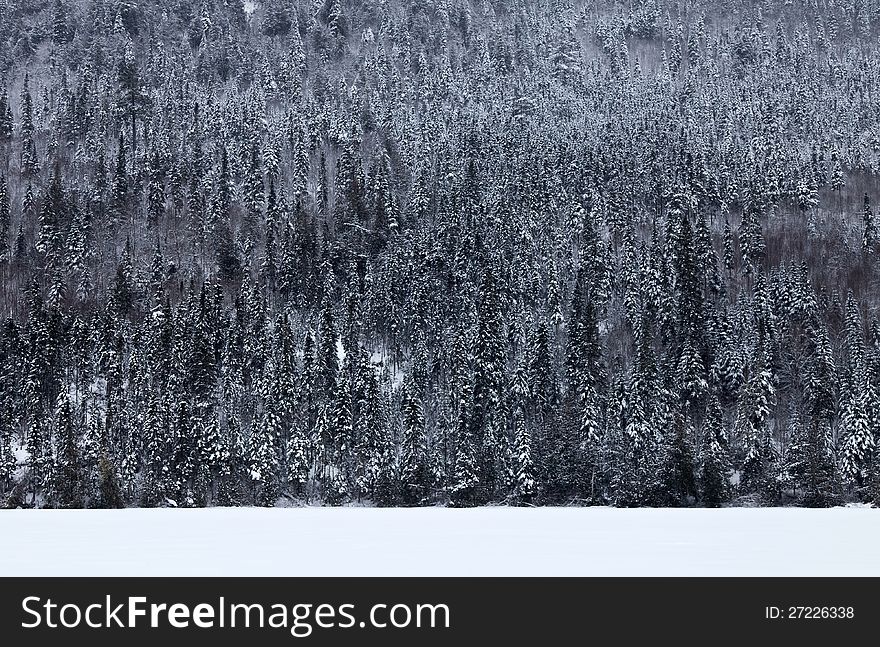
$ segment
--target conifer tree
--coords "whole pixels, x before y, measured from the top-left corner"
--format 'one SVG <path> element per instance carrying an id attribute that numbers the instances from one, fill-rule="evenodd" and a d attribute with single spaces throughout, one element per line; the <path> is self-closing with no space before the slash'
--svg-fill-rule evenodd
<path id="1" fill-rule="evenodd" d="M 765 485 L 768 472 L 767 462 L 769 458 L 767 454 L 768 424 L 774 400 L 775 390 L 772 373 L 767 365 L 766 352 L 760 340 L 753 356 L 749 379 L 744 386 L 744 392 L 740 399 L 741 403 L 738 423 L 743 453 L 742 474 L 740 485 L 745 492 L 756 492 Z"/>
<path id="2" fill-rule="evenodd" d="M 31 94 L 29 73 L 25 73 L 21 96 L 21 104 L 20 111 L 21 119 L 20 140 L 21 144 L 20 161 L 21 174 L 29 178 L 35 176 L 39 170 L 38 157 L 34 139 L 35 135 L 34 114 L 33 100 Z"/>
<path id="3" fill-rule="evenodd" d="M 700 458 L 699 479 L 701 500 L 709 507 L 716 507 L 726 500 L 729 488 L 728 474 L 727 445 L 723 430 L 722 411 L 718 397 L 712 397 L 709 404 L 700 449 Z"/>
<path id="4" fill-rule="evenodd" d="M 876 442 L 870 425 L 866 403 L 866 385 L 861 378 L 851 386 L 852 391 L 846 399 L 842 407 L 840 436 L 841 440 L 840 455 L 840 467 L 842 475 L 848 484 L 859 488 L 865 485 L 874 451 Z"/>
<path id="5" fill-rule="evenodd" d="M 403 430 L 401 454 L 401 462 L 399 474 L 404 499 L 405 503 L 420 503 L 429 485 L 429 471 L 427 442 L 423 412 L 412 382 L 404 382 L 403 404 L 402 402 Z"/>
<path id="6" fill-rule="evenodd" d="M 0 175 L 0 263 L 6 262 L 9 258 L 9 243 L 11 220 L 11 215 L 8 183 L 5 176 Z"/>
<path id="7" fill-rule="evenodd" d="M 534 468 L 532 457 L 532 439 L 521 409 L 517 408 L 514 414 L 513 430 L 514 436 L 513 452 L 514 458 L 514 483 L 513 494 L 516 500 L 522 503 L 529 503 L 536 494 L 536 486 Z"/>
<path id="8" fill-rule="evenodd" d="M 505 373 L 505 354 L 500 292 L 493 267 L 484 268 L 477 311 L 477 326 L 474 350 L 474 370 L 473 411 L 470 421 L 474 446 L 477 458 L 477 467 L 481 483 L 490 497 L 500 485 L 502 475 L 499 445 L 502 436 L 507 435 L 502 407 L 503 378 Z"/>
<path id="9" fill-rule="evenodd" d="M 124 137 L 121 130 L 118 141 L 116 161 L 113 179 L 111 205 L 111 225 L 115 227 L 121 223 L 127 212 L 129 188 L 128 183 L 127 161 Z"/>
<path id="10" fill-rule="evenodd" d="M 597 315 L 594 303 L 594 295 L 587 290 L 588 277 L 583 273 L 579 273 L 575 283 L 570 324 L 567 363 L 567 376 L 569 393 L 573 395 L 579 422 L 578 426 L 581 442 L 588 446 L 594 446 L 599 442 L 601 422 L 598 391 L 603 371 L 601 363 L 601 350 L 599 341 Z"/>
<path id="11" fill-rule="evenodd" d="M 746 269 L 752 271 L 759 267 L 765 252 L 765 245 L 762 228 L 757 205 L 749 204 L 743 210 L 739 239 L 742 252 L 742 257 L 746 264 Z M 801 202 L 802 205 L 812 206 L 812 202 Z"/>
<path id="12" fill-rule="evenodd" d="M 0 495 L 11 489 L 10 485 L 15 474 L 17 462 L 11 447 L 11 434 L 4 432 L 0 434 Z"/>
<path id="13" fill-rule="evenodd" d="M 277 471 L 279 462 L 278 449 L 278 441 L 280 434 L 280 422 L 274 403 L 271 398 L 265 404 L 264 410 L 249 439 L 248 453 L 250 476 L 257 488 L 256 498 L 260 505 L 272 507 L 278 495 L 277 484 Z"/>
<path id="14" fill-rule="evenodd" d="M 8 92 L 4 89 L 0 95 L 0 144 L 12 140 L 13 134 L 14 123 L 8 96 Z"/>
<path id="15" fill-rule="evenodd" d="M 479 483 L 477 471 L 475 451 L 470 429 L 459 429 L 455 450 L 454 471 L 450 491 L 452 504 L 458 506 L 472 505 L 476 502 L 477 490 Z"/>
<path id="16" fill-rule="evenodd" d="M 97 505 L 98 507 L 111 509 L 124 507 L 123 495 L 110 459 L 106 453 L 102 453 L 98 460 L 99 473 L 98 478 L 99 488 Z"/>
<path id="17" fill-rule="evenodd" d="M 320 317 L 318 335 L 318 345 L 316 349 L 316 388 L 327 397 L 335 385 L 339 364 L 337 344 L 337 334 L 332 305 L 329 294 L 324 296 Z"/>
<path id="18" fill-rule="evenodd" d="M 55 416 L 56 454 L 54 472 L 55 487 L 58 494 L 59 507 L 66 508 L 78 508 L 83 507 L 83 477 L 81 471 L 81 460 L 79 444 L 75 428 L 69 399 L 67 393 L 62 392 L 59 398 Z"/>
<path id="19" fill-rule="evenodd" d="M 874 253 L 876 248 L 877 238 L 876 226 L 874 220 L 873 213 L 871 208 L 869 195 L 866 192 L 864 196 L 863 221 L 863 226 L 862 249 L 866 255 L 870 255 Z"/>

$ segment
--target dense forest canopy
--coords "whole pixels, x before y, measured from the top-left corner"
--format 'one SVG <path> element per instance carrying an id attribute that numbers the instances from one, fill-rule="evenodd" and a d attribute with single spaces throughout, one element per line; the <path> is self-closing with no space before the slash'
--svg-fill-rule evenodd
<path id="1" fill-rule="evenodd" d="M 179 506 L 363 502 L 377 505 L 478 504 L 744 505 L 873 502 L 880 493 L 880 340 L 876 206 L 880 192 L 880 0 L 647 1 L 514 0 L 157 0 L 6 0 L 0 30 L 0 493 L 9 506 Z"/>

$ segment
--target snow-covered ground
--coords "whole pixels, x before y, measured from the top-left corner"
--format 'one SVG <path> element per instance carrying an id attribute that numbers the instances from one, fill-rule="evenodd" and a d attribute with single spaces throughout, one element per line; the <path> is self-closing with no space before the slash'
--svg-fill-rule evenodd
<path id="1" fill-rule="evenodd" d="M 794 575 L 880 575 L 880 511 L 868 508 L 840 508 L 824 510 L 747 508 L 705 509 L 501 508 L 470 509 L 277 508 L 135 509 L 114 511 L 0 510 L 0 576 L 78 575 L 125 576 L 188 575 L 343 576 L 581 575 L 585 576 L 680 575 L 783 576 Z"/>

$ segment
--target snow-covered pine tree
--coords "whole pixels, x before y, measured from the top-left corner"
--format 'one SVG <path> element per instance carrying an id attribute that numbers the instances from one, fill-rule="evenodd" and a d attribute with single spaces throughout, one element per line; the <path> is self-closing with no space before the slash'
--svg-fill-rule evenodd
<path id="1" fill-rule="evenodd" d="M 477 309 L 477 324 L 474 351 L 474 363 L 473 412 L 470 419 L 472 441 L 476 452 L 477 468 L 484 496 L 491 498 L 496 495 L 502 479 L 501 458 L 503 454 L 500 447 L 501 438 L 507 434 L 502 398 L 506 370 L 505 339 L 503 328 L 501 293 L 495 277 L 496 270 L 489 265 L 484 269 L 480 290 L 480 298 Z"/>
<path id="2" fill-rule="evenodd" d="M 513 428 L 514 438 L 513 448 L 514 466 L 513 497 L 518 503 L 525 504 L 530 503 L 537 493 L 537 487 L 532 456 L 532 440 L 530 432 L 526 424 L 522 408 L 516 407 L 514 414 Z"/>
<path id="3" fill-rule="evenodd" d="M 775 387 L 773 381 L 773 376 L 768 364 L 763 340 L 759 340 L 752 358 L 749 378 L 743 387 L 744 391 L 740 398 L 739 416 L 737 425 L 740 443 L 743 455 L 741 471 L 740 488 L 744 493 L 752 493 L 760 491 L 766 483 L 768 472 L 767 439 L 769 431 L 768 427 L 772 409 L 774 405 Z"/>
<path id="4" fill-rule="evenodd" d="M 867 385 L 863 377 L 856 377 L 841 407 L 840 450 L 840 466 L 841 474 L 846 483 L 856 488 L 860 488 L 865 485 L 875 451 L 876 441 L 873 434 L 866 405 L 867 397 Z"/>
<path id="5" fill-rule="evenodd" d="M 66 508 L 78 508 L 83 507 L 83 478 L 79 442 L 68 393 L 63 390 L 59 396 L 54 419 L 54 431 L 56 448 L 53 475 L 54 489 L 57 493 L 59 507 Z"/>
<path id="6" fill-rule="evenodd" d="M 712 396 L 708 404 L 700 448 L 699 482 L 701 499 L 704 504 L 710 507 L 717 507 L 727 499 L 729 494 L 729 459 L 726 438 L 723 428 L 723 417 L 721 405 L 717 396 Z"/>
<path id="7" fill-rule="evenodd" d="M 9 260 L 9 242 L 11 222 L 11 215 L 9 191 L 9 187 L 5 175 L 0 174 L 0 264 Z"/>
<path id="8" fill-rule="evenodd" d="M 868 193 L 865 193 L 864 197 L 863 216 L 862 250 L 864 254 L 870 257 L 876 252 L 877 240 L 877 232 L 873 214 Z"/>
<path id="9" fill-rule="evenodd" d="M 250 477 L 256 489 L 255 497 L 260 506 L 273 506 L 279 494 L 278 487 L 279 448 L 277 443 L 281 433 L 280 421 L 273 397 L 270 395 L 263 404 L 263 411 L 249 438 L 247 451 Z"/>
<path id="10" fill-rule="evenodd" d="M 20 134 L 20 166 L 23 176 L 34 177 L 39 170 L 39 163 L 35 140 L 34 107 L 30 87 L 30 75 L 26 72 L 24 78 L 21 94 L 20 117 L 21 121 Z"/>
<path id="11" fill-rule="evenodd" d="M 404 502 L 410 504 L 421 503 L 429 489 L 430 481 L 429 460 L 424 416 L 421 403 L 411 380 L 405 380 L 403 388 L 402 417 L 403 427 L 399 473 L 400 486 Z"/>

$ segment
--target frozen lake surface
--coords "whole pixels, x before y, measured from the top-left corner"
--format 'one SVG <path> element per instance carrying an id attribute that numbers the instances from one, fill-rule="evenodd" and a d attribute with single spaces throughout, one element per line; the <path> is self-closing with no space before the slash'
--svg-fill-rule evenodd
<path id="1" fill-rule="evenodd" d="M 351 508 L 252 508 L 0 511 L 0 576 L 80 575 L 85 576 L 462 576 L 676 576 L 707 575 L 734 576 L 880 575 L 880 511 L 862 506 L 821 510 L 789 508 L 663 509 L 563 508 L 387 509 Z"/>

